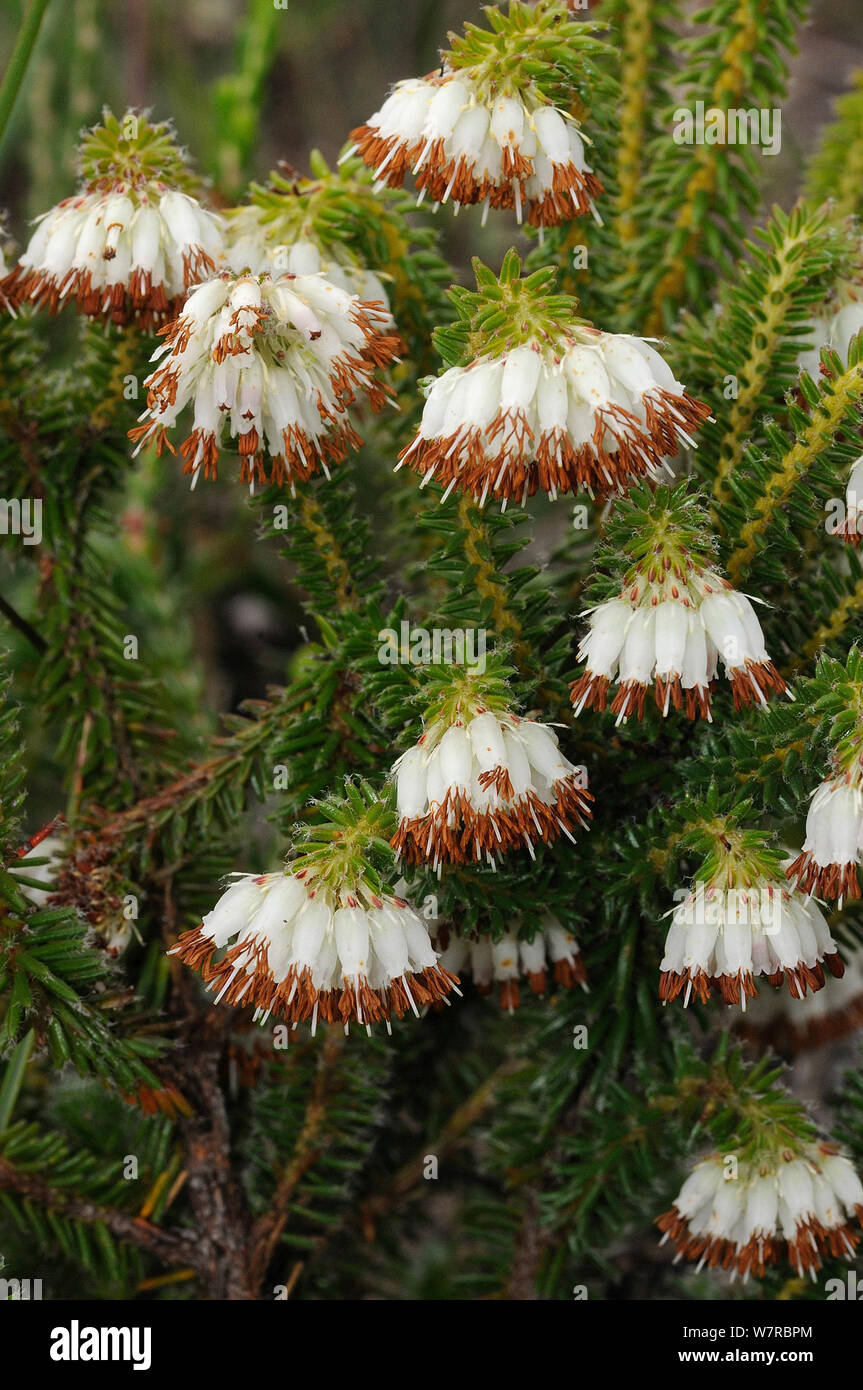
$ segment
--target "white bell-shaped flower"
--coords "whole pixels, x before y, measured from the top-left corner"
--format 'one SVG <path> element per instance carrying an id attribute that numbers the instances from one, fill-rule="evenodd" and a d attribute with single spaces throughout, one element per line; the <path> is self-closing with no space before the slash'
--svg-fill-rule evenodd
<path id="1" fill-rule="evenodd" d="M 391 844 L 408 863 L 429 863 L 438 871 L 444 862 L 464 863 L 484 860 L 494 866 L 499 855 L 524 846 L 533 855 L 536 841 L 552 842 L 562 834 L 572 839 L 574 830 L 587 825 L 591 812 L 586 770 L 569 762 L 561 752 L 554 731 L 547 725 L 480 708 L 448 727 L 436 723 L 394 765 L 399 822 Z"/>
<path id="2" fill-rule="evenodd" d="M 805 840 L 801 852 L 787 868 L 788 875 L 802 891 L 829 899 L 856 899 L 861 895 L 857 869 L 861 858 L 861 840 L 863 836 L 863 789 L 842 776 L 830 778 L 819 785 L 812 797 L 807 815 Z"/>
<path id="3" fill-rule="evenodd" d="M 720 659 L 732 689 L 736 709 L 751 704 L 765 705 L 768 695 L 788 691 L 766 650 L 760 624 L 750 600 L 729 587 L 717 573 L 694 569 L 684 584 L 674 585 L 674 595 L 649 584 L 628 587 L 620 597 L 605 602 L 589 612 L 589 630 L 579 645 L 577 656 L 586 669 L 570 688 L 576 715 L 585 708 L 606 709 L 610 682 L 617 677 L 617 688 L 610 707 L 620 723 L 633 716 L 642 718 L 647 690 L 653 685 L 656 705 L 663 716 L 683 708 L 688 718 L 712 719 L 710 694 Z"/>
<path id="4" fill-rule="evenodd" d="M 313 1032 L 319 1019 L 347 1026 L 352 1020 L 366 1026 L 404 1014 L 441 1001 L 458 985 L 456 977 L 440 965 L 424 922 L 402 897 L 344 893 L 338 898 L 301 871 L 239 877 L 197 928 L 185 933 L 171 952 L 200 973 L 221 1003 L 254 1005 L 258 1016 L 275 1015 L 292 1023 L 311 1021 Z"/>
<path id="5" fill-rule="evenodd" d="M 766 882 L 755 886 L 724 889 L 701 885 L 683 897 L 672 914 L 660 968 L 660 998 L 667 1003 L 681 995 L 686 1006 L 693 995 L 705 1003 L 714 991 L 728 1004 L 740 1004 L 745 1011 L 748 1000 L 757 996 L 756 979 L 763 977 L 772 985 L 786 984 L 791 997 L 801 1000 L 809 989 L 815 994 L 825 983 L 824 967 L 838 979 L 845 970 L 828 926 L 816 903 L 775 883 Z"/>
<path id="6" fill-rule="evenodd" d="M 446 68 L 440 75 L 398 82 L 379 110 L 351 133 L 352 145 L 343 158 L 357 151 L 382 186 L 399 187 L 411 172 L 420 196 L 438 205 L 452 201 L 454 205 L 483 203 L 485 217 L 489 208 L 514 209 L 519 223 L 526 218 L 533 226 L 551 226 L 591 211 L 602 186 L 587 162 L 584 139 L 572 114 L 554 107 L 532 83 L 517 94 L 487 98 L 468 70 L 452 71 Z"/>
<path id="7" fill-rule="evenodd" d="M 99 187 L 64 200 L 39 218 L 34 233 L 16 265 L 2 283 L 3 295 L 15 304 L 26 301 L 55 312 L 72 302 L 81 314 L 123 325 L 132 320 L 146 328 L 158 326 L 175 313 L 189 288 L 210 277 L 224 261 L 224 233 L 222 220 L 179 189 L 160 192 L 152 187 L 116 192 Z"/>
<path id="8" fill-rule="evenodd" d="M 767 1266 L 785 1261 L 802 1277 L 807 1274 L 813 1279 L 824 1260 L 853 1257 L 861 1236 L 855 1230 L 863 1221 L 863 1187 L 851 1161 L 832 1144 L 824 1141 L 763 1150 L 756 1161 L 743 1155 L 714 1154 L 698 1163 L 685 1181 L 670 1210 L 656 1220 L 664 1241 L 671 1240 L 676 1250 L 676 1259 L 697 1260 L 699 1269 L 705 1265 L 732 1270 L 732 1277 L 764 1276 Z"/>
<path id="9" fill-rule="evenodd" d="M 348 407 L 359 398 L 379 410 L 391 394 L 374 373 L 393 359 L 398 342 L 385 331 L 390 318 L 383 308 L 358 300 L 321 275 L 233 275 L 227 272 L 193 290 L 178 318 L 165 330 L 165 341 L 152 357 L 159 364 L 147 379 L 147 407 L 131 435 L 139 448 L 154 442 L 158 452 L 173 447 L 168 436 L 186 406 L 193 406 L 193 428 L 179 449 L 193 486 L 200 475 L 215 477 L 223 434 L 237 440 L 244 482 L 294 483 L 330 469 L 361 443 L 348 417 Z"/>
<path id="10" fill-rule="evenodd" d="M 433 479 L 448 493 L 454 486 L 471 494 L 483 505 L 488 497 L 522 501 L 542 490 L 550 497 L 582 490 L 604 497 L 645 476 L 657 476 L 669 456 L 695 444 L 691 434 L 709 415 L 709 408 L 691 398 L 650 344 L 629 335 L 613 335 L 580 324 L 550 343 L 533 339 L 496 356 L 479 357 L 468 365 L 449 367 L 430 386 L 417 435 L 399 456 L 428 483 Z"/>

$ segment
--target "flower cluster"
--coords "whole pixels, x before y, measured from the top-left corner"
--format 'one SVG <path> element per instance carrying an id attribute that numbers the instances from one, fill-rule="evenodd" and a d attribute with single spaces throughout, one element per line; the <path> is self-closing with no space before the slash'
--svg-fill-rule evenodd
<path id="1" fill-rule="evenodd" d="M 550 911 L 542 914 L 539 926 L 532 939 L 527 940 L 515 932 L 508 932 L 496 941 L 488 933 L 464 937 L 451 933 L 445 925 L 433 933 L 433 943 L 441 952 L 439 965 L 462 979 L 469 975 L 480 994 L 490 994 L 497 985 L 501 1008 L 512 1013 L 520 1004 L 520 983 L 526 980 L 533 995 L 542 996 L 547 992 L 550 975 L 555 984 L 571 989 L 577 984 L 587 990 L 587 976 L 576 939 Z"/>
<path id="2" fill-rule="evenodd" d="M 660 996 L 665 1003 L 682 995 L 687 1006 L 693 994 L 704 1003 L 715 990 L 727 1004 L 739 1004 L 745 1010 L 747 999 L 756 996 L 755 977 L 764 977 L 774 987 L 786 983 L 791 996 L 800 1000 L 808 989 L 816 993 L 825 983 L 824 965 L 838 979 L 845 970 L 826 921 L 814 901 L 789 891 L 778 882 L 767 881 L 752 885 L 724 888 L 711 884 L 699 886 L 683 898 L 674 909 L 661 963 Z"/>
<path id="3" fill-rule="evenodd" d="M 618 683 L 610 706 L 619 724 L 633 716 L 643 718 L 646 696 L 651 687 L 661 716 L 683 709 L 689 718 L 712 720 L 711 698 L 720 661 L 732 690 L 735 708 L 765 705 L 770 694 L 790 693 L 767 652 L 760 623 L 750 599 L 732 588 L 715 567 L 714 548 L 703 504 L 684 481 L 674 487 L 641 485 L 618 503 L 608 520 L 602 545 L 606 564 L 612 573 L 597 580 L 593 592 L 603 600 L 587 610 L 589 626 L 576 654 L 586 667 L 569 688 L 577 716 L 586 708 L 605 710 L 612 680 Z"/>
<path id="4" fill-rule="evenodd" d="M 258 1016 L 274 1015 L 294 1024 L 310 1020 L 314 1032 L 319 1020 L 348 1025 L 353 1020 L 367 1027 L 405 1013 L 444 999 L 457 985 L 456 977 L 440 965 L 423 921 L 404 900 L 389 894 L 375 894 L 363 889 L 335 892 L 308 870 L 260 875 L 239 875 L 199 926 L 182 935 L 172 952 L 203 976 L 220 1002 L 254 1005 Z"/>
<path id="5" fill-rule="evenodd" d="M 690 433 L 709 416 L 708 408 L 689 397 L 659 353 L 647 341 L 629 335 L 607 333 L 573 322 L 551 340 L 536 338 L 496 355 L 487 353 L 463 366 L 452 366 L 432 382 L 416 437 L 399 457 L 422 476 L 423 486 L 433 479 L 448 491 L 457 486 L 484 503 L 488 496 L 522 501 L 542 490 L 550 497 L 581 490 L 603 497 L 644 476 L 657 477 L 667 458 L 693 443 Z"/>
<path id="6" fill-rule="evenodd" d="M 410 172 L 422 199 L 427 196 L 435 204 L 484 204 L 484 218 L 489 208 L 514 209 L 519 223 L 525 218 L 535 227 L 552 226 L 590 211 L 603 188 L 587 161 L 584 136 L 575 117 L 544 100 L 534 86 L 513 95 L 490 96 L 477 87 L 469 72 L 444 72 L 398 82 L 379 110 L 351 133 L 351 153 L 357 151 L 379 181 L 398 188 Z"/>
<path id="7" fill-rule="evenodd" d="M 789 865 L 786 871 L 802 891 L 830 899 L 855 899 L 861 897 L 857 870 L 863 845 L 863 793 L 859 785 L 840 775 L 822 782 L 813 794 L 807 815 L 805 839 L 801 852 Z"/>
<path id="8" fill-rule="evenodd" d="M 582 119 L 589 105 L 591 80 L 584 80 L 603 48 L 589 24 L 575 22 L 560 0 L 545 0 L 529 5 L 513 0 L 506 13 L 489 9 L 490 30 L 471 23 L 462 36 L 452 35 L 438 72 L 398 82 L 377 112 L 350 133 L 353 145 L 347 154 L 358 152 L 380 186 L 399 187 L 411 173 L 421 201 L 427 196 L 434 204 L 483 204 L 483 222 L 489 209 L 514 209 L 519 223 L 525 218 L 535 227 L 553 226 L 593 210 L 602 186 L 587 160 Z"/>
<path id="9" fill-rule="evenodd" d="M 153 357 L 160 363 L 147 380 L 147 408 L 131 435 L 140 447 L 149 443 L 174 449 L 167 437 L 187 403 L 194 406 L 193 428 L 181 447 L 185 473 L 215 477 L 222 433 L 238 440 L 244 482 L 296 483 L 330 468 L 361 442 L 347 415 L 347 407 L 359 399 L 379 410 L 388 398 L 388 388 L 376 380 L 375 369 L 393 361 L 398 341 L 384 332 L 390 317 L 380 306 L 360 301 L 320 275 L 234 275 L 227 271 L 191 292 L 179 317 L 162 330 L 165 340 Z"/>
<path id="10" fill-rule="evenodd" d="M 656 1221 L 665 1240 L 672 1240 L 678 1257 L 733 1271 L 733 1276 L 763 1276 L 766 1266 L 787 1260 L 802 1278 L 807 1273 L 813 1278 L 825 1258 L 852 1258 L 859 1239 L 850 1222 L 863 1223 L 863 1186 L 850 1160 L 829 1143 L 808 1143 L 797 1152 L 786 1150 L 736 1162 L 736 1169 L 729 1169 L 723 1156 L 717 1153 L 698 1163 L 684 1183 L 671 1209 Z"/>
<path id="11" fill-rule="evenodd" d="M 72 302 L 81 314 L 123 325 L 133 321 L 143 328 L 153 328 L 176 312 L 188 288 L 211 276 L 223 258 L 224 238 L 221 219 L 203 207 L 188 190 L 192 184 L 168 126 L 151 124 L 143 117 L 129 112 L 120 123 L 111 115 L 85 139 L 82 150 L 83 188 L 40 217 L 37 228 L 17 264 L 0 284 L 1 293 L 12 305 L 27 301 L 55 312 Z"/>
<path id="12" fill-rule="evenodd" d="M 554 842 L 562 833 L 572 840 L 574 829 L 587 826 L 591 811 L 586 772 L 565 759 L 552 728 L 504 710 L 491 710 L 478 703 L 466 707 L 452 723 L 440 718 L 428 727 L 417 744 L 399 757 L 392 770 L 397 783 L 398 827 L 391 844 L 407 863 L 430 863 L 438 872 L 443 863 L 482 862 L 494 866 L 497 856 L 525 846 L 533 857 L 536 841 Z"/>
<path id="13" fill-rule="evenodd" d="M 661 571 L 662 588 L 658 591 L 654 579 L 634 583 L 618 597 L 599 605 L 589 612 L 589 629 L 578 648 L 578 660 L 587 667 L 570 689 L 577 715 L 586 707 L 605 710 L 610 682 L 616 677 L 617 687 L 611 706 L 619 723 L 631 716 L 642 717 L 647 690 L 653 685 L 655 702 L 662 715 L 684 708 L 687 717 L 712 719 L 710 696 L 720 659 L 733 693 L 735 709 L 753 705 L 766 705 L 768 695 L 786 693 L 786 684 L 768 655 L 758 617 L 748 597 L 732 589 L 718 573 L 709 570 L 676 576 Z"/>

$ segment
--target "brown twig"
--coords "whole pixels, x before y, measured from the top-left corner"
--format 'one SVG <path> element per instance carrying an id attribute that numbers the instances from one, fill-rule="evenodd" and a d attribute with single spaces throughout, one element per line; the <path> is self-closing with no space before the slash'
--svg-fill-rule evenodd
<path id="1" fill-rule="evenodd" d="M 226 751 L 195 764 L 150 795 L 137 800 L 130 806 L 101 820 L 97 833 L 99 839 L 106 842 L 125 838 L 142 825 L 149 826 L 164 812 L 192 802 L 201 791 L 240 762 L 245 762 L 270 735 L 270 723 L 284 718 L 284 711 L 279 709 L 278 699 L 284 692 L 278 691 L 272 699 L 249 702 L 244 706 L 257 714 L 236 738 L 227 737 L 222 741 L 228 746 Z"/>
<path id="2" fill-rule="evenodd" d="M 252 1232 L 250 1263 L 251 1277 L 256 1287 L 261 1286 L 274 1251 L 287 1223 L 289 1206 L 299 1182 L 316 1160 L 320 1151 L 318 1140 L 332 1093 L 331 1082 L 333 1073 L 339 1062 L 345 1041 L 343 1033 L 333 1027 L 328 1032 L 320 1052 L 317 1074 L 307 1108 L 302 1130 L 290 1161 L 283 1173 L 271 1206 L 257 1221 Z"/>
<path id="3" fill-rule="evenodd" d="M 197 1241 L 175 1232 L 163 1229 L 142 1218 L 115 1209 L 102 1206 L 95 1202 L 52 1186 L 36 1175 L 20 1171 L 6 1159 L 0 1157 L 0 1189 L 12 1191 L 58 1215 L 88 1223 L 101 1223 L 116 1237 L 131 1244 L 165 1264 L 173 1266 L 189 1265 L 199 1268 L 199 1246 Z"/>

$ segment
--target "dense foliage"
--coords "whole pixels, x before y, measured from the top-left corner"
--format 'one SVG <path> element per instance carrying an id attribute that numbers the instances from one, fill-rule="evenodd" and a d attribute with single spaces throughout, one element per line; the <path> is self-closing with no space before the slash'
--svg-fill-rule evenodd
<path id="1" fill-rule="evenodd" d="M 718 110 L 780 108 L 805 0 L 718 0 L 684 21 L 677 0 L 602 0 L 586 18 L 557 0 L 510 4 L 449 41 L 450 72 L 478 63 L 491 85 L 535 81 L 540 97 L 579 119 L 602 190 L 578 219 L 490 206 L 516 250 L 458 282 L 440 247 L 448 206 L 416 213 L 409 178 L 378 182 L 348 141 L 338 166 L 311 153 L 307 172 L 281 169 L 243 194 L 235 173 L 256 138 L 260 81 L 274 40 L 262 7 L 251 7 L 238 96 L 222 92 L 235 155 L 208 189 L 156 114 L 115 113 L 83 149 L 82 181 L 111 178 L 129 114 L 141 167 L 217 211 L 237 246 L 256 239 L 262 266 L 231 262 L 232 272 L 293 269 L 277 257 L 306 242 L 365 300 L 384 289 L 400 343 L 375 364 L 382 397 L 358 401 L 351 418 L 364 443 L 306 476 L 256 474 L 239 423 L 223 437 L 217 479 L 187 478 L 168 448 L 132 450 L 163 315 L 130 296 L 113 318 L 85 298 L 65 303 L 12 271 L 29 231 L 9 226 L 0 335 L 0 467 L 9 534 L 2 537 L 4 645 L 0 754 L 0 1245 L 8 1277 L 41 1277 L 52 1296 L 198 1298 L 712 1298 L 728 1296 L 727 1274 L 673 1264 L 653 1225 L 704 1152 L 751 1156 L 832 1136 L 863 1169 L 863 1099 L 856 1051 L 822 1052 L 818 1101 L 801 1093 L 792 999 L 763 1015 L 713 997 L 663 1002 L 658 983 L 669 914 L 690 881 L 776 882 L 803 841 L 809 795 L 831 773 L 863 772 L 863 659 L 855 642 L 863 601 L 860 553 L 824 524 L 861 449 L 863 344 L 818 336 L 861 281 L 863 102 L 857 81 L 807 169 L 805 196 L 790 209 L 762 207 L 758 147 L 672 140 L 675 113 L 700 99 Z M 580 947 L 581 971 L 489 994 L 465 971 L 447 1003 L 375 1028 L 284 1024 L 220 1002 L 170 949 L 213 908 L 227 873 L 274 873 L 286 854 L 328 855 L 374 892 L 401 891 L 446 942 L 535 941 L 549 912 Z M 622 488 L 519 489 L 506 503 L 418 477 L 409 454 L 434 375 L 583 328 L 649 337 L 701 410 L 692 447 L 668 448 L 673 476 L 624 476 Z M 485 707 L 555 726 L 566 758 L 589 775 L 591 823 L 482 862 L 395 861 L 392 765 L 438 720 L 457 722 L 476 690 Z M 572 705 L 587 611 L 652 578 L 655 559 L 720 576 L 755 599 L 776 678 L 768 704 L 717 680 L 709 722 L 647 698 L 642 719 L 620 719 L 599 700 Z M 303 636 L 295 652 L 208 690 L 206 597 L 249 575 Z M 486 633 L 488 660 L 467 694 L 465 667 L 381 658 L 402 628 Z M 816 1297 L 847 1262 L 828 1254 L 815 1283 L 781 1260 L 732 1293 L 745 1298 Z M 859 901 L 834 897 L 822 910 L 847 961 L 863 946 Z M 10 499 L 39 503 L 39 544 L 8 525 Z M 843 997 L 832 1034 L 861 1022 L 858 998 Z M 355 126 L 386 96 L 370 91 Z M 463 207 L 459 218 L 478 230 L 480 209 Z"/>

